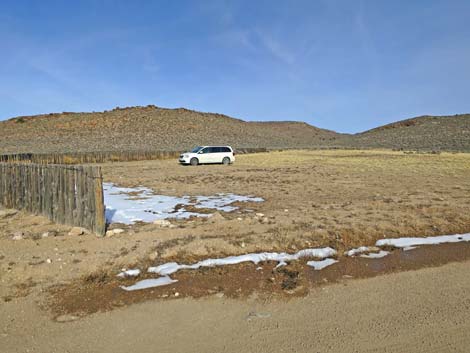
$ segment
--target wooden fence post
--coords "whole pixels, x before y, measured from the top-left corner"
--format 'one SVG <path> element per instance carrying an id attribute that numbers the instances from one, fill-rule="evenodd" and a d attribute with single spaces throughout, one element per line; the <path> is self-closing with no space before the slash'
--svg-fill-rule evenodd
<path id="1" fill-rule="evenodd" d="M 93 170 L 94 193 L 95 203 L 95 232 L 99 235 L 104 236 L 106 227 L 105 210 L 103 189 L 103 180 L 101 170 L 102 169 L 98 167 L 94 167 Z"/>

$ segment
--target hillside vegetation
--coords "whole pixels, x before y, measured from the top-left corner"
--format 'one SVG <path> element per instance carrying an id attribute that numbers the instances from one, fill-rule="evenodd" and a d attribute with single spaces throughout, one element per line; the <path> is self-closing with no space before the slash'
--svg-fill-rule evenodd
<path id="1" fill-rule="evenodd" d="M 347 140 L 346 145 L 354 147 L 367 148 L 385 148 L 411 150 L 464 151 L 470 151 L 470 114 L 462 114 L 464 115 L 444 116 L 439 117 L 429 116 L 424 116 L 401 121 L 375 128 L 353 136 Z"/>
<path id="2" fill-rule="evenodd" d="M 198 112 L 182 108 L 176 109 L 167 109 L 154 106 L 119 108 L 110 111 L 87 113 L 61 113 L 14 118 L 0 123 L 0 153 L 44 153 L 159 150 L 172 151 L 186 150 L 196 145 L 217 144 L 227 144 L 237 148 L 301 149 L 316 148 L 378 148 L 414 150 L 470 151 L 470 114 L 441 117 L 424 116 L 401 121 L 356 134 L 342 134 L 312 126 L 303 122 L 288 121 L 280 122 L 248 122 L 219 114 Z"/>
<path id="3" fill-rule="evenodd" d="M 185 109 L 166 109 L 153 106 L 119 109 L 97 113 L 63 113 L 14 118 L 0 123 L 0 153 L 34 152 L 47 152 L 132 151 L 156 149 L 174 151 L 185 150 L 197 145 L 214 144 L 227 144 L 239 148 L 255 148 L 259 147 L 274 148 L 304 148 L 332 146 L 341 135 L 331 131 L 317 128 L 302 122 L 247 122 L 219 114 L 203 113 Z"/>

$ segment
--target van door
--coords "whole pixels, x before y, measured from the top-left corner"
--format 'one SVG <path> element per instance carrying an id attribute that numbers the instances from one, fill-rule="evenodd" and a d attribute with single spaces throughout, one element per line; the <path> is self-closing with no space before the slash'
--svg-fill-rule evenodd
<path id="1" fill-rule="evenodd" d="M 219 159 L 221 159 L 220 147 L 210 147 L 209 150 L 209 158 L 210 162 L 208 163 L 220 163 Z"/>
<path id="2" fill-rule="evenodd" d="M 213 163 L 222 163 L 222 158 L 223 160 L 224 154 L 223 147 L 213 147 Z"/>
<path id="3" fill-rule="evenodd" d="M 212 147 L 207 147 L 203 149 L 197 154 L 199 154 L 198 158 L 200 163 L 204 163 L 202 164 L 209 163 L 214 163 L 214 153 L 212 153 L 213 149 Z"/>

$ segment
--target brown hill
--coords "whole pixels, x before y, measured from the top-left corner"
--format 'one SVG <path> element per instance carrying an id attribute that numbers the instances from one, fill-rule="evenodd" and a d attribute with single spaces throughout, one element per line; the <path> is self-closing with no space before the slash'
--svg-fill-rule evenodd
<path id="1" fill-rule="evenodd" d="M 306 148 L 332 145 L 341 135 L 334 132 L 317 128 L 302 122 L 247 122 L 219 114 L 203 113 L 185 109 L 166 109 L 153 106 L 145 107 L 117 108 L 111 111 L 96 113 L 63 113 L 14 118 L 0 123 L 0 153 L 51 152 L 126 151 L 153 150 L 185 150 L 197 145 L 214 144 L 227 144 L 239 148 Z"/>
<path id="2" fill-rule="evenodd" d="M 236 148 L 269 148 L 274 149 L 297 148 L 327 148 L 334 147 L 357 148 L 382 148 L 412 150 L 431 150 L 470 151 L 470 114 L 441 117 L 424 116 L 397 122 L 379 127 L 354 135 L 338 133 L 318 128 L 302 122 L 247 122 L 220 114 L 204 113 L 181 108 L 177 109 L 167 109 L 154 106 L 145 107 L 117 108 L 113 110 L 95 113 L 61 113 L 14 118 L 0 123 L 0 153 L 34 153 L 156 150 L 177 151 L 186 150 L 196 145 L 215 144 L 229 144 Z"/>
<path id="3" fill-rule="evenodd" d="M 348 146 L 352 147 L 373 148 L 384 148 L 410 150 L 465 151 L 470 151 L 470 114 L 461 114 L 463 115 L 445 116 L 425 116 L 409 119 L 378 127 L 352 136 L 343 142 Z"/>

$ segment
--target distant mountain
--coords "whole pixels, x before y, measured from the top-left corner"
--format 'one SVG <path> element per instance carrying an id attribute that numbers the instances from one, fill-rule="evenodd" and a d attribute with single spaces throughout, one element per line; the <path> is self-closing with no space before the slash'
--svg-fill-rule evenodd
<path id="1" fill-rule="evenodd" d="M 177 109 L 167 109 L 154 106 L 118 108 L 113 110 L 96 113 L 63 113 L 14 118 L 0 123 L 0 153 L 38 152 L 62 152 L 164 150 L 175 151 L 186 150 L 197 145 L 216 144 L 227 144 L 237 148 L 251 148 L 262 147 L 279 149 L 286 148 L 305 148 L 330 146 L 343 135 L 328 130 L 320 129 L 302 122 L 247 122 L 220 114 L 204 113 L 181 108 Z"/>
<path id="2" fill-rule="evenodd" d="M 182 108 L 174 109 L 161 108 L 154 106 L 117 108 L 110 111 L 87 113 L 60 113 L 14 118 L 0 123 L 0 153 L 34 153 L 163 150 L 170 151 L 182 151 L 198 145 L 227 144 L 237 148 L 260 148 L 278 149 L 301 148 L 330 148 L 334 147 L 355 148 L 379 148 L 413 150 L 429 150 L 470 151 L 470 114 L 441 117 L 424 116 L 397 122 L 379 127 L 357 134 L 342 134 L 312 126 L 306 123 L 293 121 L 249 122 L 219 114 L 198 112 Z"/>
<path id="3" fill-rule="evenodd" d="M 379 127 L 354 135 L 347 139 L 344 143 L 349 146 L 353 147 L 398 149 L 411 150 L 462 151 L 466 151 L 470 152 L 470 114 L 462 114 L 451 116 L 424 116 L 400 121 Z"/>

